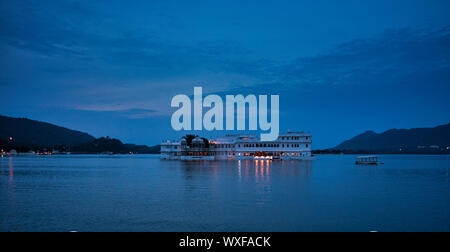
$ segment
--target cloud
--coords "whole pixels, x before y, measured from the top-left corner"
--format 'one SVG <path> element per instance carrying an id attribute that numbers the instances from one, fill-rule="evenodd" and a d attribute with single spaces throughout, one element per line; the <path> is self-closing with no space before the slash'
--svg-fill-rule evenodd
<path id="1" fill-rule="evenodd" d="M 375 38 L 354 40 L 340 45 L 328 52 L 308 58 L 299 58 L 290 62 L 282 62 L 252 56 L 251 50 L 243 47 L 238 42 L 222 40 L 208 40 L 192 45 L 171 43 L 158 37 L 162 30 L 150 30 L 138 24 L 120 25 L 123 21 L 119 22 L 102 8 L 103 2 L 89 4 L 72 1 L 61 1 L 55 2 L 25 0 L 27 1 L 3 1 L 0 6 L 0 43 L 50 57 L 48 60 L 61 61 L 71 59 L 68 63 L 59 64 L 55 62 L 53 67 L 47 65 L 45 71 L 57 74 L 72 73 L 72 79 L 83 78 L 89 73 L 91 77 L 100 79 L 108 75 L 115 79 L 150 79 L 173 78 L 173 76 L 218 75 L 242 76 L 242 80 L 247 79 L 246 84 L 233 83 L 233 86 L 243 87 L 263 85 L 267 83 L 280 83 L 287 87 L 294 85 L 335 85 L 363 83 L 370 84 L 370 76 L 386 75 L 392 77 L 404 73 L 447 67 L 449 63 L 449 28 L 431 31 L 409 29 L 391 30 Z M 158 22 L 163 23 L 171 17 L 158 15 Z"/>
<path id="2" fill-rule="evenodd" d="M 88 106 L 82 105 L 84 106 L 78 106 L 75 110 L 83 111 L 113 114 L 117 116 L 124 117 L 131 119 L 141 119 L 151 117 L 155 117 L 153 116 L 159 115 L 158 111 L 152 109 L 132 108 L 127 108 L 130 106 L 124 105 L 126 106 L 120 105 L 92 105 Z"/>
<path id="3" fill-rule="evenodd" d="M 450 80 L 450 28 L 446 27 L 431 30 L 423 29 L 408 29 L 389 30 L 374 38 L 358 39 L 342 44 L 327 52 L 311 57 L 300 57 L 290 62 L 284 63 L 273 61 L 254 61 L 240 62 L 227 66 L 227 68 L 234 68 L 244 75 L 258 76 L 261 81 L 253 86 L 233 88 L 235 92 L 251 93 L 260 90 L 271 93 L 280 93 L 294 94 L 306 92 L 311 89 L 323 89 L 334 87 L 348 88 L 353 87 L 364 87 L 369 89 L 389 85 L 395 86 L 404 85 L 412 81 L 417 85 L 418 75 L 423 79 L 435 80 L 440 76 L 444 80 L 426 83 L 422 85 L 446 85 L 445 80 Z"/>
<path id="4" fill-rule="evenodd" d="M 239 58 L 247 54 L 248 50 L 241 48 L 238 44 L 228 41 L 218 40 L 206 41 L 194 45 L 178 44 L 161 39 L 155 34 L 162 32 L 139 27 L 143 24 L 132 24 L 125 27 L 120 27 L 124 20 L 116 21 L 114 16 L 100 11 L 104 9 L 94 4 L 83 4 L 71 1 L 62 1 L 54 2 L 25 0 L 18 3 L 14 1 L 2 2 L 0 9 L 0 43 L 49 57 L 70 59 L 71 64 L 68 68 L 78 65 L 91 64 L 104 69 L 119 68 L 128 73 L 136 73 L 140 76 L 145 70 L 145 77 L 166 77 L 175 74 L 188 74 L 200 71 L 220 71 L 230 58 Z M 163 19 L 169 17 L 159 16 Z M 119 76 L 120 71 L 115 70 Z M 56 71 L 61 73 L 61 68 Z"/>
<path id="5" fill-rule="evenodd" d="M 435 71 L 441 69 L 448 69 L 450 65 L 450 32 L 449 28 L 430 31 L 409 29 L 393 30 L 387 31 L 377 38 L 354 40 L 339 46 L 330 52 L 310 58 L 301 58 L 281 68 L 279 73 L 288 85 L 320 85 L 324 86 L 337 85 L 379 85 L 387 81 L 392 82 L 399 81 L 407 75 L 423 72 Z"/>

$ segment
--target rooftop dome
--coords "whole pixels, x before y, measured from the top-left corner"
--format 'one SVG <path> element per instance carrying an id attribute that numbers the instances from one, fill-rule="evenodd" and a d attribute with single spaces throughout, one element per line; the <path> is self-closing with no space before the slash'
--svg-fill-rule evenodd
<path id="1" fill-rule="evenodd" d="M 197 137 L 191 141 L 193 142 L 191 143 L 203 143 L 203 139 L 199 138 L 201 137 Z"/>

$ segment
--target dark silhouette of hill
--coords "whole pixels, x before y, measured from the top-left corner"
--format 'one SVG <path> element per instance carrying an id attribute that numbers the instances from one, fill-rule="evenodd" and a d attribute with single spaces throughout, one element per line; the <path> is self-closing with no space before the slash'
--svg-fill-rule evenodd
<path id="1" fill-rule="evenodd" d="M 124 144 L 119 140 L 107 137 L 106 138 L 102 137 L 95 140 L 89 143 L 83 144 L 75 147 L 71 149 L 73 153 L 92 154 L 106 153 L 121 154 L 127 154 L 131 153 L 140 154 L 150 154 L 159 153 L 160 149 L 160 146 L 149 147 L 144 145 Z"/>
<path id="2" fill-rule="evenodd" d="M 358 152 L 389 153 L 450 153 L 449 149 L 446 148 L 450 146 L 450 123 L 432 128 L 397 129 L 392 129 L 380 134 L 376 133 L 372 131 L 368 131 L 340 144 L 332 149 L 347 152 Z"/>
<path id="3" fill-rule="evenodd" d="M 68 152 L 88 154 L 108 153 L 121 154 L 133 153 L 146 154 L 154 154 L 160 152 L 160 146 L 149 147 L 144 145 L 124 144 L 119 140 L 107 137 L 97 139 L 86 133 L 72 130 L 47 123 L 21 118 L 15 118 L 0 116 L 0 148 L 6 151 L 14 149 L 20 152 L 56 150 L 64 152 Z"/>
<path id="4" fill-rule="evenodd" d="M 30 147 L 35 146 L 44 147 L 67 146 L 74 146 L 95 140 L 94 137 L 86 133 L 72 130 L 47 123 L 21 118 L 15 118 L 0 116 L 0 142 L 10 142 L 9 138 L 12 137 L 14 145 L 19 146 L 28 146 Z"/>

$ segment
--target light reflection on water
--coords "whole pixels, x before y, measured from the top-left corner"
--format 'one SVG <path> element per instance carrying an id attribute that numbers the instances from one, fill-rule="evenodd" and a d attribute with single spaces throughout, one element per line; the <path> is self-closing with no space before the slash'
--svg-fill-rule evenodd
<path id="1" fill-rule="evenodd" d="M 0 159 L 0 231 L 244 231 L 450 231 L 450 191 L 449 178 L 450 156 L 405 156 L 387 155 L 379 157 L 386 165 L 365 167 L 354 165 L 354 156 L 318 156 L 316 161 L 270 161 L 265 160 L 217 161 L 160 161 L 157 156 L 87 156 L 17 157 Z"/>
<path id="2" fill-rule="evenodd" d="M 9 158 L 9 180 L 10 184 L 13 184 L 14 180 L 14 173 L 13 162 L 13 158 L 11 158 L 13 157 Z"/>

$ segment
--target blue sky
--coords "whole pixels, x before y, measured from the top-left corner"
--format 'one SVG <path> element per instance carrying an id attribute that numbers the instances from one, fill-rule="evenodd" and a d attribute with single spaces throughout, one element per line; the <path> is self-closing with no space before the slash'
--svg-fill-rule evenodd
<path id="1" fill-rule="evenodd" d="M 383 131 L 394 128 L 429 127 L 450 122 L 450 2 L 445 0 L 309 1 L 58 1 L 5 0 L 0 3 L 0 114 L 17 117 L 25 117 L 49 122 L 90 133 L 97 137 L 104 136 L 116 137 L 126 142 L 153 145 L 166 138 L 175 138 L 183 134 L 170 129 L 170 116 L 174 110 L 170 108 L 171 98 L 177 94 L 193 94 L 193 86 L 203 86 L 205 92 L 224 94 L 280 94 L 280 129 L 304 130 L 313 133 L 315 148 L 333 147 L 342 141 L 367 130 Z M 220 132 L 204 134 L 212 137 Z"/>

